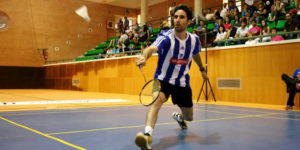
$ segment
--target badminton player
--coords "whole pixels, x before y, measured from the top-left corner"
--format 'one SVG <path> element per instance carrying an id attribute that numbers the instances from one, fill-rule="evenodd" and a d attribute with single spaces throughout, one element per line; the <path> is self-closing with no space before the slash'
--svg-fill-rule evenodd
<path id="1" fill-rule="evenodd" d="M 136 64 L 137 66 L 146 64 L 146 60 L 149 59 L 154 52 L 158 52 L 158 62 L 154 78 L 159 80 L 161 84 L 161 89 L 159 97 L 155 103 L 149 107 L 146 117 L 145 133 L 139 132 L 136 136 L 135 143 L 143 150 L 147 150 L 151 149 L 152 135 L 159 111 L 163 103 L 167 101 L 169 95 L 171 95 L 173 104 L 177 105 L 181 108 L 181 113 L 175 112 L 171 115 L 179 124 L 182 129 L 187 129 L 187 121 L 193 121 L 193 113 L 192 92 L 190 86 L 190 78 L 188 73 L 190 69 L 192 58 L 194 59 L 202 74 L 203 79 L 206 80 L 207 78 L 206 72 L 201 60 L 199 53 L 201 50 L 200 39 L 194 34 L 187 33 L 187 28 L 190 23 L 193 16 L 192 12 L 186 5 L 179 5 L 174 10 L 174 29 L 162 31 L 154 43 L 149 47 L 144 50 L 143 54 L 136 59 Z"/>

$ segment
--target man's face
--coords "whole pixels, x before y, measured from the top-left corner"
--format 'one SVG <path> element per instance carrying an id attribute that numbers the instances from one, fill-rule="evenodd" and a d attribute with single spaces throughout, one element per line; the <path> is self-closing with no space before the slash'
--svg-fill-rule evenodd
<path id="1" fill-rule="evenodd" d="M 175 13 L 174 18 L 174 23 L 175 27 L 174 28 L 176 32 L 182 32 L 186 30 L 188 25 L 190 21 L 190 20 L 187 19 L 187 13 L 186 15 L 185 11 L 181 10 L 177 10 Z"/>

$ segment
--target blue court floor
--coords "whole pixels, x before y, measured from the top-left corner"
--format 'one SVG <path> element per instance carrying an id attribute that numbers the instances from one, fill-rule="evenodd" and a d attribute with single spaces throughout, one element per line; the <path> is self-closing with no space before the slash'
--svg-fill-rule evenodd
<path id="1" fill-rule="evenodd" d="M 47 110 L 15 112 L 0 112 L 0 150 L 74 150 L 78 149 L 99 150 L 136 150 L 140 149 L 134 144 L 134 139 L 137 132 L 144 131 L 145 114 L 148 108 L 141 106 L 118 106 L 114 107 L 107 107 L 53 110 Z M 248 108 L 208 104 L 194 104 L 194 121 L 189 123 L 189 130 L 181 131 L 177 123 L 171 117 L 172 111 L 180 111 L 176 106 L 169 104 L 165 104 L 159 112 L 159 116 L 155 130 L 153 134 L 153 150 L 300 150 L 300 111 L 288 111 Z"/>

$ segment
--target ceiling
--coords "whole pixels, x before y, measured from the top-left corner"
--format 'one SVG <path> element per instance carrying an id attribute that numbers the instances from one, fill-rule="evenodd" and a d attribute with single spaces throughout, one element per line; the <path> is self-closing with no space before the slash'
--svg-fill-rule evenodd
<path id="1" fill-rule="evenodd" d="M 141 0 L 87 0 L 85 1 L 90 1 L 94 2 L 107 4 L 110 5 L 122 7 L 127 8 L 140 9 L 141 7 Z M 166 0 L 148 0 L 148 6 L 150 6 L 163 2 L 168 1 Z"/>

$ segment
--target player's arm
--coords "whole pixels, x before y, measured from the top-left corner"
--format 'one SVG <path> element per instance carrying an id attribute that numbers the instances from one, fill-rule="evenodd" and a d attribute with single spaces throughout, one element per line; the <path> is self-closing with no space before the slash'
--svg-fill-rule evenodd
<path id="1" fill-rule="evenodd" d="M 195 55 L 193 55 L 194 62 L 195 61 L 199 68 L 199 69 L 201 72 L 203 79 L 206 80 L 208 79 L 207 74 L 204 67 L 202 63 L 201 57 L 200 57 L 199 53 Z"/>
<path id="2" fill-rule="evenodd" d="M 146 63 L 146 60 L 150 58 L 152 55 L 154 53 L 158 51 L 158 47 L 153 45 L 150 46 L 144 49 L 143 53 L 139 56 L 138 56 L 136 60 L 136 64 L 137 66 L 142 65 L 143 67 Z"/>

